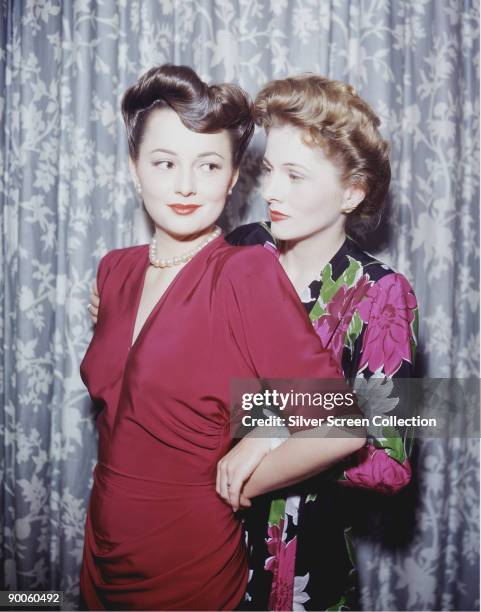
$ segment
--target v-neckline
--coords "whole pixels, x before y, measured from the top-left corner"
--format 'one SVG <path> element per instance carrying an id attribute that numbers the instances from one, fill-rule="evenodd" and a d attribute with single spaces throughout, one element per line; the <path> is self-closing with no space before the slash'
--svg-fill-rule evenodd
<path id="1" fill-rule="evenodd" d="M 130 354 L 137 344 L 143 333 L 146 328 L 155 314 L 160 308 L 162 304 L 178 280 L 183 275 L 185 270 L 203 253 L 212 245 L 216 243 L 219 239 L 223 239 L 222 234 L 202 249 L 190 260 L 183 266 L 172 280 L 160 297 L 155 303 L 145 320 L 134 340 L 134 334 L 142 296 L 145 284 L 147 273 L 150 267 L 149 252 L 149 245 L 144 245 L 145 249 L 144 257 L 142 259 L 144 268 L 140 277 L 136 290 L 137 291 L 133 316 L 130 327 L 129 336 L 128 353 Z"/>

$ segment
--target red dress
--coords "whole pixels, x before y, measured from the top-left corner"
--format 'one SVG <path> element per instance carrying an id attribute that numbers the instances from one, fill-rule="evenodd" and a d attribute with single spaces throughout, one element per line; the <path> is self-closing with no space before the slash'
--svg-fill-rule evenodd
<path id="1" fill-rule="evenodd" d="M 99 452 L 87 517 L 81 581 L 82 598 L 89 609 L 174 610 L 233 610 L 242 600 L 247 580 L 247 567 L 241 526 L 233 511 L 215 492 L 216 463 L 231 447 L 229 416 L 231 378 L 266 377 L 278 378 L 307 377 L 341 378 L 342 373 L 322 347 L 290 281 L 273 255 L 261 246 L 237 248 L 218 238 L 205 247 L 181 270 L 151 312 L 132 347 L 130 346 L 145 275 L 149 265 L 147 245 L 111 251 L 100 261 L 98 276 L 101 304 L 96 330 L 81 366 L 81 375 L 93 400 L 102 406 L 97 421 L 99 436 Z"/>

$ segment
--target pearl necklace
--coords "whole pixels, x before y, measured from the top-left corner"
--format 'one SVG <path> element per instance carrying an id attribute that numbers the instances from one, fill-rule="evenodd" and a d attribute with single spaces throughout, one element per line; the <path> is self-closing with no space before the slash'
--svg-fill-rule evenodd
<path id="1" fill-rule="evenodd" d="M 219 236 L 222 231 L 220 227 L 215 226 L 212 232 L 196 247 L 183 255 L 170 258 L 158 259 L 157 256 L 157 247 L 155 237 L 154 235 L 150 244 L 149 253 L 150 264 L 158 268 L 163 268 L 176 266 L 185 263 L 189 261 L 208 244 Z"/>

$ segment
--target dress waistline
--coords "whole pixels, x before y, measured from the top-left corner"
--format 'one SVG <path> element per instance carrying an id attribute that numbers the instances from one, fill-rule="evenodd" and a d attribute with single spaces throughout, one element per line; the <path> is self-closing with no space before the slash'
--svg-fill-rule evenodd
<path id="1" fill-rule="evenodd" d="M 113 468 L 103 463 L 98 462 L 94 470 L 94 482 L 103 485 L 112 486 L 116 488 L 124 489 L 128 494 L 159 495 L 165 494 L 168 491 L 170 497 L 176 493 L 190 497 L 215 493 L 215 481 L 197 482 L 187 482 L 160 480 L 156 480 L 133 474 L 124 473 Z"/>

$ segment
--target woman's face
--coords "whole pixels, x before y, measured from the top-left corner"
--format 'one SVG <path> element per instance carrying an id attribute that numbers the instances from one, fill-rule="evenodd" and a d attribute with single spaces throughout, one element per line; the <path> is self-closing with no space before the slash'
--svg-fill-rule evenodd
<path id="1" fill-rule="evenodd" d="M 138 160 L 130 164 L 133 177 L 140 185 L 145 206 L 156 227 L 171 235 L 180 237 L 193 235 L 209 230 L 218 218 L 223 210 L 228 193 L 237 180 L 237 171 L 233 170 L 230 138 L 226 130 L 211 134 L 203 134 L 191 131 L 183 125 L 175 111 L 165 108 L 154 110 L 149 116 L 140 148 Z"/>
<path id="2" fill-rule="evenodd" d="M 334 227 L 343 232 L 347 212 L 352 211 L 365 195 L 359 189 L 345 188 L 341 181 L 341 169 L 328 159 L 319 146 L 309 146 L 302 141 L 303 131 L 291 125 L 281 125 L 269 129 L 264 162 L 263 194 L 268 204 L 272 223 L 271 228 L 275 237 L 280 240 L 299 240 Z"/>

